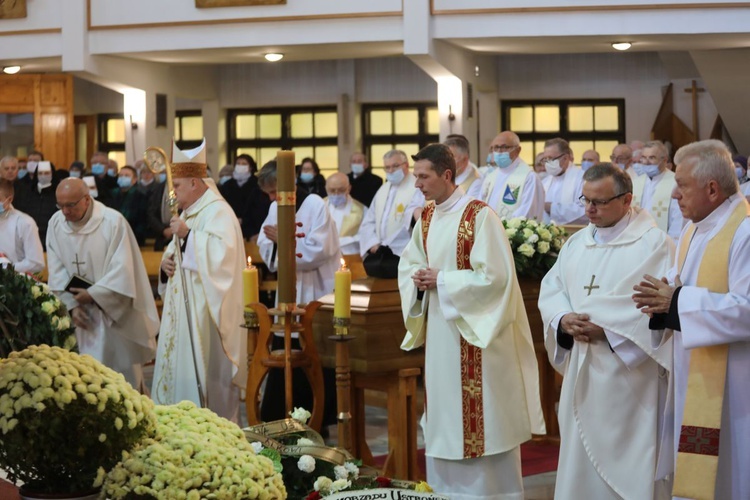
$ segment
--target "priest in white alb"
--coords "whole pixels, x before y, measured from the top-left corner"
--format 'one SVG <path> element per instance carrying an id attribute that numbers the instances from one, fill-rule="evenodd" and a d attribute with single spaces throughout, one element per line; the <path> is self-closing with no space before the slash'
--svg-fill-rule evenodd
<path id="1" fill-rule="evenodd" d="M 544 217 L 545 199 L 545 192 L 541 182 L 531 167 L 520 158 L 521 149 L 519 137 L 515 133 L 508 131 L 504 131 L 494 138 L 490 147 L 493 157 L 493 161 L 498 168 L 492 170 L 482 179 L 480 188 L 477 192 L 477 197 L 488 204 L 502 219 L 521 217 L 542 221 Z"/>
<path id="2" fill-rule="evenodd" d="M 545 431 L 539 393 L 538 369 L 528 322 L 509 244 L 498 215 L 483 203 L 468 196 L 454 183 L 455 165 L 453 155 L 445 145 L 433 143 L 414 155 L 416 186 L 431 203 L 425 208 L 402 255 L 399 267 L 399 288 L 407 334 L 401 346 L 405 351 L 425 346 L 425 373 L 426 405 L 421 424 L 425 435 L 427 480 L 437 492 L 456 500 L 479 499 L 522 500 L 523 496 L 520 455 L 520 444 Z"/>
<path id="3" fill-rule="evenodd" d="M 561 225 L 571 224 L 578 225 L 584 225 L 588 223 L 583 207 L 578 203 L 578 199 L 581 195 L 583 180 L 583 170 L 574 164 L 572 157 L 572 151 L 567 141 L 561 138 L 554 138 L 545 142 L 544 155 L 542 161 L 547 175 L 542 181 L 545 192 L 544 222 L 552 221 Z"/>
<path id="4" fill-rule="evenodd" d="M 245 266 L 244 244 L 238 220 L 228 203 L 206 183 L 205 142 L 194 150 L 182 151 L 173 146 L 171 173 L 177 205 L 182 211 L 181 215 L 172 217 L 170 227 L 175 237 L 167 247 L 161 263 L 160 290 L 164 304 L 152 390 L 152 397 L 157 404 L 174 404 L 187 399 L 199 405 L 199 380 L 207 407 L 219 415 L 235 422 L 239 420 L 239 389 L 246 386 L 246 336 L 240 325 L 243 321 L 243 305 L 242 271 Z M 180 245 L 182 261 L 176 258 L 176 243 Z M 184 296 L 183 277 L 188 296 Z M 192 331 L 188 324 L 188 313 L 192 324 Z"/>
<path id="5" fill-rule="evenodd" d="M 339 171 L 330 175 L 326 180 L 326 191 L 328 195 L 325 201 L 329 212 L 337 228 L 342 255 L 359 255 L 359 240 L 358 231 L 363 219 L 366 207 L 351 196 L 351 187 L 348 176 Z"/>
<path id="6" fill-rule="evenodd" d="M 661 440 L 671 356 L 668 348 L 653 349 L 647 320 L 632 304 L 632 287 L 644 273 L 663 273 L 671 266 L 674 249 L 671 239 L 658 228 L 648 211 L 631 207 L 633 182 L 627 173 L 609 163 L 601 163 L 585 171 L 582 199 L 591 222 L 587 227 L 571 236 L 562 249 L 556 263 L 541 282 L 539 306 L 545 328 L 545 343 L 552 366 L 564 376 L 558 411 L 561 444 L 554 498 L 563 500 L 592 499 L 668 499 L 669 485 L 663 481 L 655 482 L 657 458 Z"/>
<path id="7" fill-rule="evenodd" d="M 458 134 L 451 134 L 442 142 L 449 147 L 454 156 L 456 163 L 456 177 L 455 184 L 463 189 L 463 191 L 473 197 L 478 197 L 482 182 L 482 176 L 476 166 L 470 160 L 470 145 L 468 140 L 465 136 Z"/>
<path id="8" fill-rule="evenodd" d="M 90 355 L 107 366 L 123 374 L 128 382 L 137 389 L 144 389 L 142 364 L 152 360 L 156 349 L 155 340 L 159 327 L 159 319 L 152 291 L 138 245 L 127 221 L 121 214 L 92 199 L 85 183 L 76 177 L 63 180 L 56 189 L 56 198 L 59 209 L 50 220 L 47 233 L 47 254 L 50 288 L 68 308 L 75 326 L 79 352 Z"/>
<path id="9" fill-rule="evenodd" d="M 16 271 L 23 273 L 41 273 L 45 267 L 44 251 L 40 240 L 37 226 L 32 217 L 14 208 L 13 203 L 15 190 L 14 183 L 3 179 L 0 183 L 0 232 L 3 236 L 0 240 L 0 259 L 4 259 L 13 264 Z"/>
<path id="10" fill-rule="evenodd" d="M 634 300 L 651 318 L 651 328 L 667 328 L 665 335 L 654 336 L 656 342 L 674 342 L 674 368 L 671 386 L 674 399 L 673 447 L 664 449 L 662 474 L 670 474 L 674 465 L 674 496 L 678 498 L 712 498 L 724 500 L 744 500 L 750 498 L 750 364 L 750 225 L 747 202 L 740 192 L 731 156 L 724 144 L 713 139 L 689 144 L 676 152 L 675 196 L 684 217 L 690 221 L 682 231 L 674 267 L 666 274 L 649 275 L 636 289 Z"/>

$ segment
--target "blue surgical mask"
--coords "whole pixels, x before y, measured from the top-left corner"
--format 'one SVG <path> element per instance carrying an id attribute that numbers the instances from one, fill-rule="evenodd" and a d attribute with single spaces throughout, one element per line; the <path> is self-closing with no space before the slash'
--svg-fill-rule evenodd
<path id="1" fill-rule="evenodd" d="M 403 169 L 400 168 L 395 171 L 386 173 L 386 177 L 387 181 L 395 185 L 398 185 L 404 180 L 405 176 Z"/>
<path id="2" fill-rule="evenodd" d="M 219 185 L 223 185 L 224 184 L 232 178 L 232 176 L 226 175 L 222 176 L 220 176 L 219 181 Z"/>
<path id="3" fill-rule="evenodd" d="M 111 169 L 107 170 L 107 175 L 110 177 L 116 177 L 117 175 L 117 171 L 114 169 Z"/>
<path id="4" fill-rule="evenodd" d="M 0 205 L 0 214 L 4 214 L 6 210 L 5 211 L 5 207 L 1 202 Z"/>
<path id="5" fill-rule="evenodd" d="M 18 172 L 18 179 L 21 179 L 25 177 L 28 173 L 29 172 L 25 169 L 19 169 Z"/>
<path id="6" fill-rule="evenodd" d="M 626 167 L 627 166 L 623 163 L 617 163 L 617 165 L 620 169 L 624 171 Z"/>
<path id="7" fill-rule="evenodd" d="M 122 176 L 117 178 L 117 183 L 119 187 L 124 188 L 129 187 L 133 184 L 130 178 L 125 176 Z"/>
<path id="8" fill-rule="evenodd" d="M 644 173 L 650 178 L 654 177 L 660 173 L 659 167 L 658 163 L 657 165 L 653 165 L 649 164 L 650 165 L 644 165 L 643 168 Z"/>
<path id="9" fill-rule="evenodd" d="M 299 177 L 301 182 L 307 184 L 311 183 L 313 181 L 314 177 L 314 173 L 306 172 L 302 172 Z"/>
<path id="10" fill-rule="evenodd" d="M 743 178 L 745 175 L 745 171 L 744 169 L 740 167 L 736 167 L 735 169 L 738 180 L 739 179 Z"/>
<path id="11" fill-rule="evenodd" d="M 486 161 L 486 165 L 488 166 L 492 166 L 493 162 L 493 153 L 491 152 L 487 154 Z"/>
<path id="12" fill-rule="evenodd" d="M 162 172 L 158 174 L 159 183 L 163 183 L 166 182 L 167 178 L 167 174 L 164 172 Z"/>
<path id="13" fill-rule="evenodd" d="M 506 168 L 510 166 L 512 162 L 509 152 L 494 152 L 493 157 L 494 163 L 500 168 Z"/>
<path id="14" fill-rule="evenodd" d="M 364 172 L 365 168 L 364 169 L 364 164 L 360 164 L 356 163 L 357 164 L 351 164 L 351 170 L 353 174 L 357 176 L 362 174 Z"/>
<path id="15" fill-rule="evenodd" d="M 345 194 L 329 194 L 328 197 L 329 203 L 330 203 L 335 207 L 340 207 L 346 204 L 347 199 L 347 195 Z"/>
<path id="16" fill-rule="evenodd" d="M 81 172 L 77 170 L 73 171 L 72 170 L 69 172 L 69 176 L 73 178 L 80 178 L 81 176 Z"/>
<path id="17" fill-rule="evenodd" d="M 593 161 L 587 160 L 583 160 L 581 163 L 581 167 L 584 172 L 591 168 L 596 163 Z"/>
<path id="18" fill-rule="evenodd" d="M 644 173 L 644 165 L 640 163 L 633 163 L 632 166 L 633 170 L 635 171 L 637 175 L 643 175 Z"/>
<path id="19" fill-rule="evenodd" d="M 96 163 L 92 165 L 91 170 L 93 175 L 102 175 L 105 171 L 105 167 L 102 163 Z"/>

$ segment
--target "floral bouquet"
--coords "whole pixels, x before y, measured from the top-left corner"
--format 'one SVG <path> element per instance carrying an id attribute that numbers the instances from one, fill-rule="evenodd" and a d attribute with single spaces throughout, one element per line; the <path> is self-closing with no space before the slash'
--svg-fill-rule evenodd
<path id="1" fill-rule="evenodd" d="M 133 389 L 120 374 L 106 367 L 87 355 L 82 355 L 57 347 L 42 345 L 11 353 L 7 359 L 0 360 L 0 468 L 6 471 L 11 481 L 23 481 L 24 489 L 45 493 L 71 493 L 93 489 L 99 468 L 109 469 L 119 461 L 123 452 L 133 447 L 154 429 L 153 402 Z"/>
<path id="2" fill-rule="evenodd" d="M 508 219 L 503 219 L 503 224 L 513 253 L 517 276 L 543 277 L 556 262 L 558 254 L 564 243 L 567 235 L 565 230 L 553 223 L 540 223 L 533 219 L 528 219 L 524 217 L 519 217 Z"/>
<path id="3" fill-rule="evenodd" d="M 106 475 L 102 469 L 98 480 L 103 481 L 105 494 L 112 499 L 161 499 L 168 500 L 180 498 L 191 500 L 210 498 L 233 500 L 248 499 L 284 499 L 287 495 L 281 476 L 274 468 L 273 462 L 265 457 L 257 455 L 238 426 L 208 410 L 197 408 L 193 402 L 184 401 L 176 405 L 155 407 L 157 422 L 156 433 L 129 452 L 123 453 L 122 460 Z"/>
<path id="4" fill-rule="evenodd" d="M 11 265 L 0 269 L 0 358 L 7 357 L 10 352 L 22 350 L 31 345 L 45 344 L 72 349 L 76 346 L 75 330 L 65 307 L 55 295 L 51 294 L 47 285 L 38 281 L 29 275 L 16 272 Z"/>

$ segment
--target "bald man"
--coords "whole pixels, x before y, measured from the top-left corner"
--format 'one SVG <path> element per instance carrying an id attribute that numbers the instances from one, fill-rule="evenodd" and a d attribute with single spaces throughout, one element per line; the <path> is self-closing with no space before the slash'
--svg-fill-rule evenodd
<path id="1" fill-rule="evenodd" d="M 0 232 L 3 236 L 0 240 L 0 263 L 4 259 L 13 264 L 16 271 L 24 273 L 37 273 L 43 271 L 45 264 L 42 246 L 39 237 L 37 225 L 31 217 L 13 207 L 14 191 L 14 182 L 4 179 L 0 179 Z"/>
<path id="2" fill-rule="evenodd" d="M 519 137 L 511 131 L 503 131 L 492 142 L 490 147 L 493 155 L 493 160 L 497 167 L 484 176 L 478 198 L 488 204 L 502 219 L 517 217 L 524 217 L 541 221 L 544 214 L 544 190 L 541 182 L 535 174 L 533 169 L 520 158 L 521 147 Z"/>
<path id="3" fill-rule="evenodd" d="M 327 197 L 326 202 L 329 212 L 334 221 L 339 234 L 339 240 L 342 254 L 360 254 L 358 231 L 363 219 L 365 209 L 364 205 L 351 197 L 351 187 L 348 176 L 340 171 L 329 176 L 326 182 Z"/>
<path id="4" fill-rule="evenodd" d="M 120 213 L 91 198 L 88 186 L 79 178 L 67 178 L 58 185 L 55 195 L 59 209 L 50 220 L 47 235 L 47 245 L 50 288 L 68 308 L 75 325 L 79 352 L 90 355 L 107 366 L 123 374 L 128 382 L 137 389 L 142 389 L 143 377 L 141 365 L 153 359 L 155 352 L 155 338 L 159 328 L 159 320 L 150 284 L 137 242 L 127 221 Z"/>

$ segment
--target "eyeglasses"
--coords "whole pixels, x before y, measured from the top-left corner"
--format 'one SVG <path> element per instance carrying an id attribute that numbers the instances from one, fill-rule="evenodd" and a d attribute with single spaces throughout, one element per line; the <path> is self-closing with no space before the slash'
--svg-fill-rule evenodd
<path id="1" fill-rule="evenodd" d="M 547 162 L 557 160 L 566 155 L 566 153 L 563 153 L 558 156 L 553 158 L 547 158 L 547 157 L 540 159 L 540 163 L 543 164 Z"/>
<path id="2" fill-rule="evenodd" d="M 591 200 L 582 195 L 578 199 L 578 203 L 582 206 L 586 206 L 591 205 L 595 208 L 603 207 L 607 205 L 612 201 L 630 193 L 625 192 L 604 200 Z"/>
<path id="3" fill-rule="evenodd" d="M 648 161 L 648 164 L 659 164 L 665 158 L 663 157 L 651 156 L 645 157 L 647 156 L 641 156 L 640 161 L 643 165 L 644 161 Z"/>
<path id="4" fill-rule="evenodd" d="M 491 147 L 492 152 L 509 152 L 514 150 L 520 146 L 514 145 L 496 145 Z"/>
<path id="5" fill-rule="evenodd" d="M 616 163 L 624 163 L 630 160 L 632 156 L 618 156 L 610 155 L 610 160 Z"/>
<path id="6" fill-rule="evenodd" d="M 87 195 L 89 194 L 85 195 L 77 201 L 73 203 L 61 204 L 56 204 L 56 207 L 61 210 L 68 209 L 72 209 L 76 207 L 81 201 L 89 195 Z"/>
<path id="7" fill-rule="evenodd" d="M 388 166 L 384 166 L 384 170 L 387 172 L 393 172 L 399 169 L 405 162 L 401 162 Z"/>

